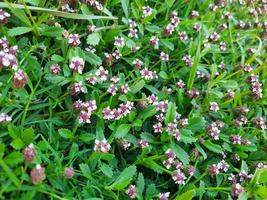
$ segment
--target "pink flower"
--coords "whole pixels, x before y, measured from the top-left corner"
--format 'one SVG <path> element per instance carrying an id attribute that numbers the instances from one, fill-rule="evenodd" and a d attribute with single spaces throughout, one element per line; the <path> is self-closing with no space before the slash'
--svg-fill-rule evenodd
<path id="1" fill-rule="evenodd" d="M 71 95 L 76 96 L 80 94 L 80 93 L 84 93 L 84 90 L 83 85 L 81 81 L 77 82 L 69 86 L 69 91 Z"/>
<path id="2" fill-rule="evenodd" d="M 160 59 L 163 61 L 169 61 L 169 55 L 163 52 L 161 52 L 160 55 Z"/>
<path id="3" fill-rule="evenodd" d="M 129 92 L 130 90 L 129 86 L 127 85 L 129 84 L 124 84 L 126 85 L 122 85 L 121 88 L 121 92 L 125 94 Z"/>
<path id="4" fill-rule="evenodd" d="M 71 167 L 65 167 L 64 172 L 64 174 L 65 178 L 70 179 L 74 176 L 74 169 Z"/>
<path id="5" fill-rule="evenodd" d="M 85 63 L 83 59 L 79 57 L 73 57 L 71 60 L 70 67 L 69 65 L 70 69 L 71 69 L 76 72 L 80 74 L 82 74 L 83 68 L 84 70 L 84 65 Z"/>
<path id="6" fill-rule="evenodd" d="M 118 89 L 114 84 L 110 84 L 109 88 L 107 90 L 108 93 L 112 94 L 112 96 L 115 96 Z"/>
<path id="7" fill-rule="evenodd" d="M 79 35 L 77 34 L 70 34 L 68 37 L 68 42 L 70 46 L 74 47 L 78 46 L 81 42 L 80 43 Z"/>
<path id="8" fill-rule="evenodd" d="M 13 86 L 16 88 L 21 89 L 19 88 L 24 88 L 28 80 L 28 78 L 26 74 L 23 70 L 20 69 L 16 72 L 15 73 L 13 77 Z"/>
<path id="9" fill-rule="evenodd" d="M 145 68 L 140 71 L 140 73 L 143 79 L 144 78 L 146 80 L 151 80 L 158 77 L 155 71 L 153 72 L 149 70 L 145 67 Z"/>
<path id="10" fill-rule="evenodd" d="M 150 39 L 149 45 L 150 44 L 151 46 L 155 46 L 154 47 L 158 45 L 159 40 L 156 36 L 152 36 Z"/>
<path id="11" fill-rule="evenodd" d="M 136 187 L 135 185 L 130 185 L 128 189 L 127 189 L 125 193 L 132 199 L 136 198 L 137 194 Z"/>
<path id="12" fill-rule="evenodd" d="M 98 70 L 96 72 L 97 77 L 102 81 L 106 81 L 107 80 L 108 70 L 106 70 L 102 67 L 104 66 L 100 66 Z"/>
<path id="13" fill-rule="evenodd" d="M 154 123 L 153 128 L 155 133 L 162 133 L 163 132 L 163 128 L 161 123 L 159 122 L 155 124 Z"/>
<path id="14" fill-rule="evenodd" d="M 37 166 L 36 164 L 36 167 L 32 169 L 30 173 L 32 182 L 34 183 L 32 184 L 38 184 L 42 182 L 46 177 L 45 172 L 45 168 L 41 167 L 42 166 L 38 164 Z"/>
<path id="15" fill-rule="evenodd" d="M 149 146 L 148 142 L 146 140 L 142 139 L 141 140 L 140 139 L 138 143 L 140 147 L 141 148 L 143 149 Z"/>
<path id="16" fill-rule="evenodd" d="M 57 75 L 60 74 L 61 70 L 61 67 L 57 64 L 52 64 L 50 67 L 50 73 L 55 74 L 53 75 Z"/>
<path id="17" fill-rule="evenodd" d="M 143 18 L 147 17 L 152 15 L 152 11 L 153 11 L 151 7 L 147 6 L 144 6 L 142 7 L 143 11 Z"/>
<path id="18" fill-rule="evenodd" d="M 106 153 L 110 150 L 111 146 L 110 145 L 105 138 L 101 140 L 96 139 L 95 142 L 94 151 L 98 151 L 102 153 Z"/>
<path id="19" fill-rule="evenodd" d="M 0 116 L 0 124 L 5 124 L 9 123 L 12 119 L 7 113 L 1 113 Z"/>
<path id="20" fill-rule="evenodd" d="M 218 106 L 217 102 L 210 102 L 209 105 L 209 110 L 213 112 L 217 112 L 219 110 L 219 106 Z"/>
<path id="21" fill-rule="evenodd" d="M 115 119 L 114 118 L 114 111 L 110 109 L 109 105 L 108 107 L 104 108 L 103 111 L 103 118 L 109 120 Z"/>
<path id="22" fill-rule="evenodd" d="M 147 100 L 148 98 L 148 103 L 152 104 L 156 104 L 158 99 L 157 96 L 156 96 L 153 94 L 149 96 L 148 96 Z"/>
<path id="23" fill-rule="evenodd" d="M 168 104 L 168 100 L 164 100 L 166 101 L 160 101 L 156 103 L 156 108 L 158 111 L 163 112 L 163 113 L 167 111 Z"/>
<path id="24" fill-rule="evenodd" d="M 115 39 L 114 46 L 119 47 L 124 47 L 125 43 L 125 39 L 123 37 L 119 36 L 117 37 L 115 37 Z"/>
<path id="25" fill-rule="evenodd" d="M 135 59 L 132 64 L 133 64 L 133 65 L 136 69 L 140 69 L 142 67 L 143 63 L 141 60 L 137 59 Z"/>
<path id="26" fill-rule="evenodd" d="M 24 161 L 27 163 L 31 163 L 34 159 L 36 155 L 36 151 L 32 143 L 28 145 L 23 151 Z"/>
<path id="27" fill-rule="evenodd" d="M 8 21 L 9 16 L 10 18 L 10 14 L 1 9 L 0 10 L 0 24 L 6 24 Z"/>
<path id="28" fill-rule="evenodd" d="M 240 185 L 242 184 L 237 183 L 235 184 L 233 184 L 232 187 L 232 191 L 231 192 L 232 196 L 237 197 L 239 197 L 243 192 L 244 194 L 244 188 Z"/>
<path id="29" fill-rule="evenodd" d="M 174 170 L 174 174 L 173 172 L 172 178 L 175 182 L 175 183 L 180 185 L 181 184 L 185 184 L 185 182 L 186 178 L 184 173 L 180 171 L 182 170 L 179 169 L 175 171 Z"/>
<path id="30" fill-rule="evenodd" d="M 90 119 L 91 115 L 91 112 L 85 111 L 82 110 L 79 115 L 78 117 L 79 121 L 80 124 L 87 123 L 91 123 Z"/>
<path id="31" fill-rule="evenodd" d="M 166 192 L 164 193 L 159 193 L 158 198 L 159 196 L 159 200 L 168 200 L 168 198 L 170 194 L 170 192 Z"/>
<path id="32" fill-rule="evenodd" d="M 87 83 L 92 84 L 90 85 L 95 85 L 97 81 L 97 78 L 93 75 L 91 74 L 90 73 L 86 79 Z"/>

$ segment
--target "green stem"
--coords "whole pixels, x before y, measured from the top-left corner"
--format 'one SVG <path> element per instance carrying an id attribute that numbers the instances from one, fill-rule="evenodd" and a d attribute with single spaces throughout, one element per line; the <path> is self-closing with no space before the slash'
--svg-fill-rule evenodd
<path id="1" fill-rule="evenodd" d="M 43 12 L 48 13 L 52 15 L 60 17 L 73 19 L 88 20 L 100 19 L 107 20 L 118 20 L 118 18 L 117 17 L 109 16 L 104 16 L 86 15 L 73 13 L 69 13 L 55 10 L 44 8 L 31 6 L 27 6 L 29 10 L 39 12 Z M 20 9 L 24 9 L 26 8 L 22 5 L 18 4 L 12 4 L 14 3 L 10 4 L 15 8 Z M 0 8 L 9 8 L 9 5 L 6 3 L 0 2 Z"/>

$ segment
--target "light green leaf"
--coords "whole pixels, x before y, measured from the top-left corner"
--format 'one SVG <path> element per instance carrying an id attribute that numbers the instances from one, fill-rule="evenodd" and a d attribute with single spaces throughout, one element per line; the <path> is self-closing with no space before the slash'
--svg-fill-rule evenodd
<path id="1" fill-rule="evenodd" d="M 136 167 L 134 166 L 130 166 L 128 167 L 122 171 L 118 178 L 116 179 L 114 183 L 107 187 L 109 189 L 117 190 L 121 190 L 128 186 L 136 172 Z"/>
<path id="2" fill-rule="evenodd" d="M 107 177 L 112 178 L 113 176 L 113 172 L 110 166 L 104 163 L 102 163 L 100 167 L 100 169 Z"/>
<path id="3" fill-rule="evenodd" d="M 176 111 L 176 107 L 175 103 L 171 102 L 168 104 L 168 107 L 165 119 L 165 124 L 167 125 L 169 123 L 173 122 L 175 118 Z"/>
<path id="4" fill-rule="evenodd" d="M 141 80 L 138 82 L 130 88 L 130 91 L 135 94 L 136 93 L 140 91 L 145 85 L 145 81 L 143 80 Z"/>
<path id="5" fill-rule="evenodd" d="M 189 156 L 187 152 L 178 145 L 174 143 L 171 143 L 170 148 L 174 151 L 177 156 L 183 163 L 185 165 L 189 164 Z"/>
<path id="6" fill-rule="evenodd" d="M 24 34 L 29 32 L 32 31 L 32 28 L 26 27 L 16 27 L 14 28 L 13 28 L 8 31 L 8 35 L 12 37 L 15 36 Z"/>
<path id="7" fill-rule="evenodd" d="M 192 197 L 194 197 L 196 192 L 194 191 L 196 190 L 190 190 L 176 197 L 175 200 L 190 200 L 194 198 Z"/>
<path id="8" fill-rule="evenodd" d="M 212 143 L 210 140 L 206 140 L 208 141 L 205 141 L 203 145 L 208 149 L 213 152 L 218 153 L 223 153 L 223 151 L 220 145 Z"/>
<path id="9" fill-rule="evenodd" d="M 128 14 L 129 0 L 121 0 L 121 4 L 122 4 L 123 11 L 127 19 L 129 17 Z"/>
<path id="10" fill-rule="evenodd" d="M 115 134 L 115 138 L 122 138 L 126 136 L 129 131 L 131 127 L 129 124 L 121 124 L 117 129 Z"/>
<path id="11" fill-rule="evenodd" d="M 60 129 L 58 130 L 60 135 L 64 138 L 70 139 L 75 137 L 74 136 L 72 132 L 70 130 L 66 129 L 62 128 L 64 129 Z"/>
<path id="12" fill-rule="evenodd" d="M 95 46 L 99 44 L 100 38 L 101 38 L 99 33 L 95 32 L 96 33 L 89 34 L 87 37 L 87 44 Z"/>

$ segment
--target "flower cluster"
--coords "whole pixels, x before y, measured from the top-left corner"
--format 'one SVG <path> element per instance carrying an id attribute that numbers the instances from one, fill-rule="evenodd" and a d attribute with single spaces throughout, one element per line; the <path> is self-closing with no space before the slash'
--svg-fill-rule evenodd
<path id="1" fill-rule="evenodd" d="M 0 116 L 0 124 L 6 124 L 10 122 L 11 122 L 12 118 L 6 113 L 1 113 Z"/>
<path id="2" fill-rule="evenodd" d="M 251 75 L 247 78 L 247 82 L 250 83 L 250 87 L 253 99 L 259 99 L 263 97 L 262 90 L 261 86 L 263 85 L 259 82 L 259 77 L 256 75 L 253 74 Z"/>
<path id="3" fill-rule="evenodd" d="M 210 175 L 217 175 L 221 172 L 227 172 L 229 168 L 229 164 L 224 160 L 220 161 L 219 163 L 210 165 L 208 166 L 207 170 Z"/>
<path id="4" fill-rule="evenodd" d="M 179 25 L 180 21 L 179 16 L 178 18 L 178 13 L 175 11 L 173 11 L 170 16 L 170 23 L 168 23 L 168 25 L 164 28 L 163 33 L 164 35 L 168 36 L 172 35 L 178 25 Z"/>
<path id="5" fill-rule="evenodd" d="M 96 12 L 100 12 L 103 11 L 104 7 L 103 6 L 99 1 L 95 0 L 82 0 L 82 2 L 92 7 Z"/>
<path id="6" fill-rule="evenodd" d="M 125 102 L 127 103 L 123 103 L 119 104 L 118 108 L 110 109 L 110 107 L 109 106 L 103 109 L 102 114 L 103 112 L 103 118 L 107 120 L 118 120 L 130 113 L 131 109 L 132 110 L 134 103 L 129 101 Z"/>
<path id="7" fill-rule="evenodd" d="M 111 147 L 110 145 L 105 138 L 101 140 L 96 139 L 95 142 L 94 151 L 99 151 L 97 152 L 105 153 L 109 152 L 109 151 Z"/>
<path id="8" fill-rule="evenodd" d="M 224 123 L 221 121 L 215 121 L 217 122 L 212 122 L 212 123 L 208 125 L 206 129 L 210 137 L 214 140 L 219 140 L 219 136 L 222 128 L 224 127 Z"/>
<path id="9" fill-rule="evenodd" d="M 7 23 L 8 21 L 9 16 L 10 18 L 10 14 L 9 13 L 4 11 L 5 10 L 0 9 L 0 24 L 2 24 L 2 25 Z"/>
<path id="10" fill-rule="evenodd" d="M 85 102 L 80 101 L 82 100 L 78 100 L 74 102 L 73 107 L 75 111 L 79 112 L 78 116 L 78 120 L 80 124 L 87 123 L 91 123 L 90 118 L 92 114 L 97 108 L 96 101 L 94 100 L 87 101 Z"/>

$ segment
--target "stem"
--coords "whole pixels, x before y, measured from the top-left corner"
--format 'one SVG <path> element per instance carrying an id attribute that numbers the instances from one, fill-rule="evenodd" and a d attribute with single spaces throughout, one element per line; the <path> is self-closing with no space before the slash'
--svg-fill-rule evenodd
<path id="1" fill-rule="evenodd" d="M 50 9 L 38 7 L 31 6 L 27 6 L 29 10 L 39 12 L 45 12 L 55 16 L 66 18 L 74 19 L 89 20 L 97 19 L 110 20 L 118 20 L 118 18 L 117 17 L 109 16 L 103 16 L 87 15 L 71 13 L 64 12 Z M 15 8 L 20 9 L 24 9 L 26 8 L 22 5 L 18 4 L 13 4 L 13 3 L 9 5 L 12 5 Z M 0 2 L 0 8 L 9 8 L 9 6 L 7 3 Z"/>

